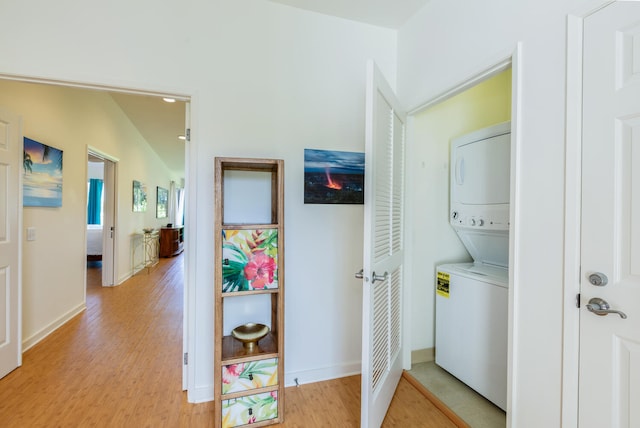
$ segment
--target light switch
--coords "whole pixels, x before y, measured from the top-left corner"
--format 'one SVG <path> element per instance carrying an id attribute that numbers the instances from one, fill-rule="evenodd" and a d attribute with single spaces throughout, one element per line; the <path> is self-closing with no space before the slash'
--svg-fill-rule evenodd
<path id="1" fill-rule="evenodd" d="M 35 241 L 36 237 L 36 232 L 35 227 L 29 227 L 25 230 L 27 230 L 27 241 Z"/>

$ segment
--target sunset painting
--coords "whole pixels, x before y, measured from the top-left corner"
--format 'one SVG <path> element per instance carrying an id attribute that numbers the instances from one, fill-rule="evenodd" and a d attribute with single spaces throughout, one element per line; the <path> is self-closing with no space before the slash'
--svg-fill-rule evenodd
<path id="1" fill-rule="evenodd" d="M 62 191 L 63 155 L 63 151 L 46 145 L 25 137 L 23 151 L 23 206 L 28 207 L 62 207 Z"/>
<path id="2" fill-rule="evenodd" d="M 364 204 L 364 168 L 365 160 L 364 153 L 305 149 L 304 154 L 304 204 Z"/>

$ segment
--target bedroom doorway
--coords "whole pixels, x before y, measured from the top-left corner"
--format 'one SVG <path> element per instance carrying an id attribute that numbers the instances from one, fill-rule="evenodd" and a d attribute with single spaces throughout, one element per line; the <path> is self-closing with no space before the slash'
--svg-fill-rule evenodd
<path id="1" fill-rule="evenodd" d="M 88 165 L 87 176 L 87 263 L 101 264 L 101 278 L 102 286 L 115 286 L 115 252 L 117 236 L 115 232 L 117 216 L 115 214 L 117 197 L 116 174 L 116 162 L 105 155 L 89 148 L 87 158 Z"/>

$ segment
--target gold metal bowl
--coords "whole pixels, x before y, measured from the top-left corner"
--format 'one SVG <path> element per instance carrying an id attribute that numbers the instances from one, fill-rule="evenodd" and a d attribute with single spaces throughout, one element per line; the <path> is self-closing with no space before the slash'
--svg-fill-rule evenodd
<path id="1" fill-rule="evenodd" d="M 231 331 L 231 335 L 237 340 L 243 343 L 243 347 L 250 352 L 254 351 L 256 348 L 257 342 L 268 334 L 270 330 L 269 327 L 263 324 L 255 323 L 246 323 L 235 328 Z"/>
<path id="2" fill-rule="evenodd" d="M 152 228 L 143 228 L 143 232 L 148 234 L 149 233 L 153 232 L 155 230 Z"/>

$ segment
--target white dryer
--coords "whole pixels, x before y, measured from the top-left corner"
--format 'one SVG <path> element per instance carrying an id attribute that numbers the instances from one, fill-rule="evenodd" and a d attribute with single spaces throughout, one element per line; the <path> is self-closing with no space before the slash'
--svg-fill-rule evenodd
<path id="1" fill-rule="evenodd" d="M 508 270 L 510 175 L 510 123 L 506 122 L 453 139 L 451 146 L 451 178 L 450 223 L 473 259 L 473 263 L 448 264 L 437 267 L 436 302 L 436 341 L 435 345 L 436 363 L 504 410 L 506 409 L 507 387 Z"/>

